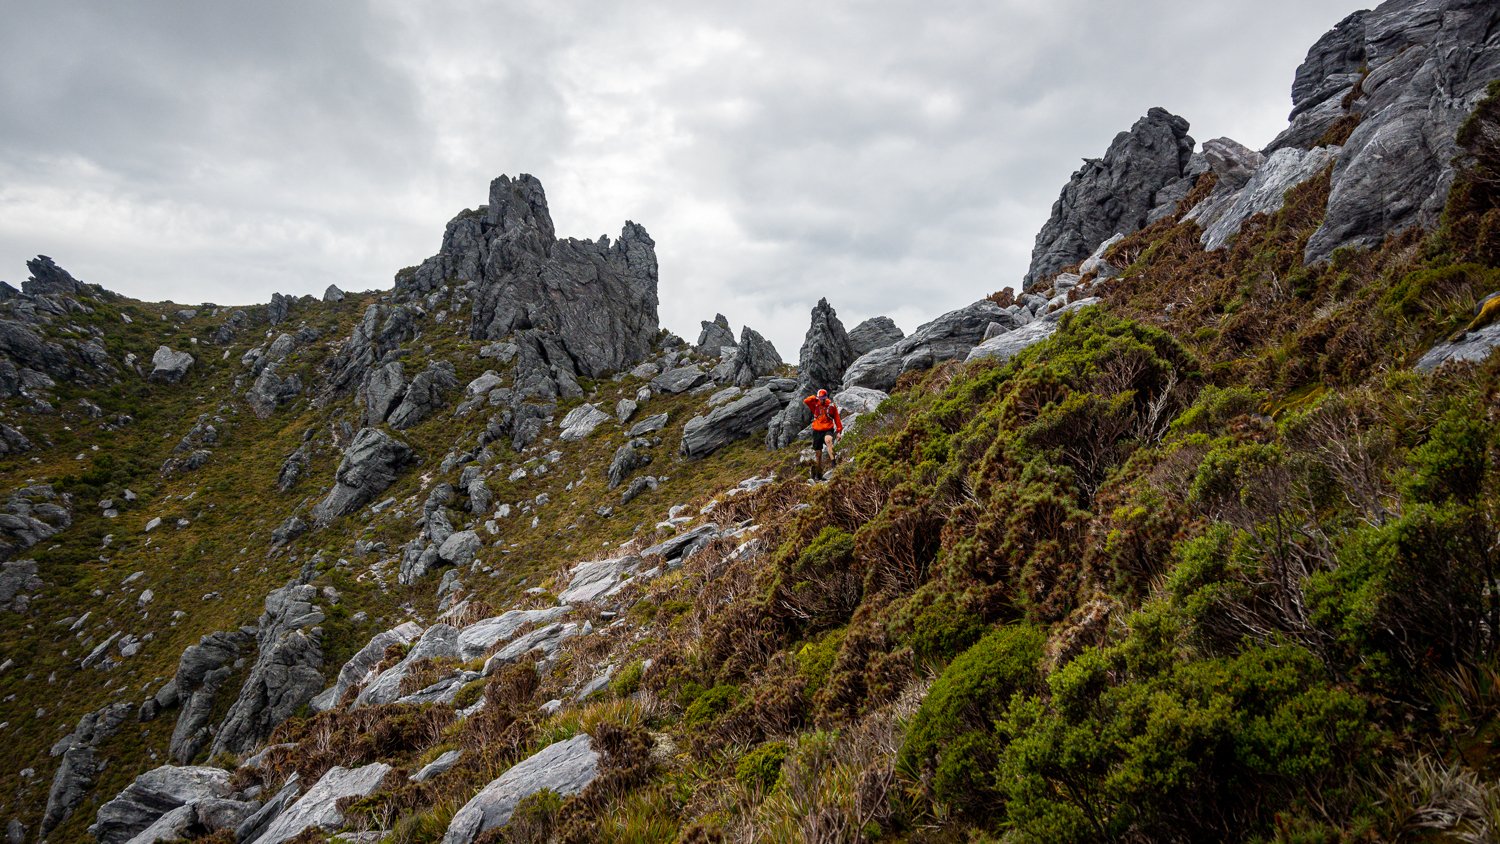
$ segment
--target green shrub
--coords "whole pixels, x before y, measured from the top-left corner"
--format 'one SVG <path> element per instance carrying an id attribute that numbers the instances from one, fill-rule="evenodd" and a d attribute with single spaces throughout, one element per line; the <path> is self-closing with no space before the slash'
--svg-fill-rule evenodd
<path id="1" fill-rule="evenodd" d="M 736 767 L 736 779 L 743 787 L 754 792 L 765 793 L 772 791 L 780 780 L 783 763 L 788 754 L 788 744 L 783 741 L 772 741 L 761 745 L 748 753 L 740 759 Z"/>
<path id="2" fill-rule="evenodd" d="M 639 689 L 644 673 L 644 661 L 637 659 L 626 665 L 611 681 L 610 688 L 614 695 L 619 698 L 628 697 Z"/>
<path id="3" fill-rule="evenodd" d="M 1437 503 L 1450 498 L 1465 502 L 1472 501 L 1480 494 L 1489 463 L 1488 452 L 1492 438 L 1492 428 L 1482 416 L 1456 409 L 1445 414 L 1434 427 L 1427 441 L 1411 451 L 1408 461 L 1410 472 L 1405 484 L 1405 493 L 1419 502 Z"/>
<path id="4" fill-rule="evenodd" d="M 900 622 L 907 632 L 905 638 L 919 660 L 928 664 L 941 664 L 968 648 L 984 633 L 985 627 L 981 619 L 961 603 L 960 597 L 950 592 L 951 586 L 942 581 L 932 581 L 919 588 L 901 614 Z"/>
<path id="5" fill-rule="evenodd" d="M 687 708 L 683 720 L 684 727 L 692 728 L 704 726 L 716 719 L 740 701 L 743 695 L 737 686 L 726 685 L 718 685 L 703 692 L 697 696 Z"/>
<path id="6" fill-rule="evenodd" d="M 1041 631 L 1028 625 L 1013 625 L 992 631 L 954 660 L 935 681 L 913 719 L 900 752 L 899 765 L 929 778 L 935 798 L 964 811 L 976 813 L 993 804 L 994 786 L 988 776 L 997 748 L 988 725 L 993 714 L 1002 710 L 1013 694 L 1034 689 L 1039 681 L 1038 669 L 1045 639 Z"/>
<path id="7" fill-rule="evenodd" d="M 804 695 L 810 699 L 825 685 L 831 673 L 840 647 L 844 640 L 847 628 L 840 628 L 828 632 L 816 640 L 808 642 L 797 651 L 795 656 L 799 676 L 804 680 Z"/>

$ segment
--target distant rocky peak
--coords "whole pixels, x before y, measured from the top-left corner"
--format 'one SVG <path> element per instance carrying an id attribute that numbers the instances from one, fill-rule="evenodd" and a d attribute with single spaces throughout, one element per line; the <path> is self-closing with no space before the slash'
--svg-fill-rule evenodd
<path id="1" fill-rule="evenodd" d="M 76 295 L 84 291 L 85 287 L 69 273 L 57 265 L 51 257 L 40 254 L 37 258 L 27 261 L 27 267 L 32 277 L 23 283 L 23 292 L 27 295 L 35 296 L 44 295 Z"/>
<path id="2" fill-rule="evenodd" d="M 1288 119 L 1293 120 L 1300 114 L 1319 105 L 1334 95 L 1343 92 L 1355 83 L 1364 71 L 1366 61 L 1365 38 L 1365 21 L 1370 12 L 1362 9 L 1351 14 L 1318 40 L 1309 50 L 1305 59 L 1296 72 L 1292 88 L 1293 109 Z"/>

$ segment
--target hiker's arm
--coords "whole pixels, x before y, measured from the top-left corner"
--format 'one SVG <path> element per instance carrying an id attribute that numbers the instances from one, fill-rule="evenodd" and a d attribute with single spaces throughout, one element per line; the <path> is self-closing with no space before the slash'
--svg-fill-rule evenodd
<path id="1" fill-rule="evenodd" d="M 811 410 L 813 408 L 816 401 L 816 396 L 807 396 L 803 401 L 806 406 Z"/>
<path id="2" fill-rule="evenodd" d="M 833 415 L 836 429 L 839 436 L 841 437 L 843 432 L 843 425 L 841 415 L 841 411 L 836 405 L 833 409 Z"/>

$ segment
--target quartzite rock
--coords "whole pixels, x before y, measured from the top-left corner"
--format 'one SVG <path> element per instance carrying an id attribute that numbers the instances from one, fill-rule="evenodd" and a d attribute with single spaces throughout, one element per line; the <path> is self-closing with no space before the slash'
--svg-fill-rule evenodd
<path id="1" fill-rule="evenodd" d="M 704 457 L 733 441 L 749 435 L 765 425 L 782 410 L 782 403 L 774 393 L 765 387 L 758 387 L 733 402 L 716 408 L 706 415 L 690 419 L 684 427 L 680 450 L 683 456 L 693 460 Z"/>
<path id="2" fill-rule="evenodd" d="M 336 473 L 334 486 L 323 500 L 313 510 L 315 522 L 325 526 L 335 518 L 355 511 L 369 502 L 391 485 L 401 471 L 416 461 L 416 455 L 405 443 L 376 428 L 366 428 L 361 430 L 344 454 Z"/>
<path id="3" fill-rule="evenodd" d="M 313 698 L 310 706 L 316 711 L 326 711 L 339 703 L 347 691 L 360 685 L 370 678 L 374 668 L 382 660 L 387 649 L 392 645 L 407 646 L 421 635 L 424 629 L 414 622 L 408 621 L 394 628 L 377 634 L 341 668 L 333 686 Z"/>
<path id="4" fill-rule="evenodd" d="M 52 746 L 49 754 L 62 757 L 50 788 L 41 825 L 41 832 L 44 836 L 67 818 L 88 793 L 103 766 L 103 761 L 97 755 L 97 746 L 116 733 L 124 723 L 134 715 L 134 706 L 124 702 L 109 705 L 83 716 L 74 731 Z"/>
<path id="5" fill-rule="evenodd" d="M 723 347 L 736 345 L 733 333 L 727 320 L 723 314 L 716 314 L 714 321 L 701 321 L 702 328 L 696 346 L 700 353 L 716 358 L 720 356 Z"/>
<path id="6" fill-rule="evenodd" d="M 1349 106 L 1363 117 L 1343 145 L 1336 163 L 1323 224 L 1307 243 L 1304 258 L 1309 263 L 1320 262 L 1341 246 L 1374 247 L 1389 235 L 1415 225 L 1430 227 L 1437 223 L 1455 175 L 1454 162 L 1458 156 L 1457 131 L 1485 95 L 1490 82 L 1500 77 L 1500 4 L 1478 0 L 1391 0 L 1365 15 L 1330 47 L 1346 58 L 1321 64 L 1298 78 L 1304 89 L 1334 89 L 1328 100 L 1339 97 L 1358 50 L 1352 44 L 1362 26 L 1366 74 L 1357 82 L 1361 93 Z M 1318 64 L 1318 56 L 1311 53 L 1308 60 Z"/>
<path id="7" fill-rule="evenodd" d="M 459 384 L 453 364 L 447 361 L 439 361 L 431 364 L 413 378 L 401 402 L 390 414 L 388 420 L 392 427 L 400 430 L 414 427 L 447 403 L 447 394 L 458 388 Z"/>
<path id="8" fill-rule="evenodd" d="M 1284 194 L 1291 188 L 1318 175 L 1334 161 L 1337 147 L 1323 147 L 1308 151 L 1290 147 L 1278 150 L 1256 170 L 1243 187 L 1227 196 L 1218 196 L 1217 186 L 1210 198 L 1188 212 L 1185 218 L 1195 220 L 1205 228 L 1200 240 L 1207 250 L 1222 248 L 1249 218 L 1257 214 L 1271 214 L 1284 205 Z"/>
<path id="9" fill-rule="evenodd" d="M 375 763 L 352 769 L 336 766 L 328 770 L 311 789 L 272 821 L 261 835 L 253 840 L 253 844 L 279 844 L 297 837 L 310 828 L 332 833 L 344 826 L 344 815 L 339 806 L 341 801 L 367 796 L 376 790 L 390 772 L 390 766 L 383 763 Z"/>
<path id="10" fill-rule="evenodd" d="M 876 316 L 862 322 L 847 333 L 857 357 L 875 349 L 895 344 L 904 338 L 904 333 L 888 316 Z"/>
<path id="11" fill-rule="evenodd" d="M 149 376 L 150 380 L 161 383 L 174 384 L 180 381 L 186 374 L 195 361 L 191 353 L 176 351 L 166 346 L 160 346 L 153 355 L 152 361 L 153 369 Z"/>
<path id="12" fill-rule="evenodd" d="M 843 375 L 843 388 L 862 387 L 889 393 L 903 372 L 929 368 L 941 361 L 964 358 L 974 346 L 982 342 L 990 324 L 995 323 L 1010 331 L 1020 326 L 1019 320 L 1012 314 L 986 298 L 963 308 L 944 314 L 920 327 L 911 335 L 893 345 L 876 349 L 855 360 Z"/>
<path id="13" fill-rule="evenodd" d="M 243 755 L 268 736 L 272 729 L 298 710 L 319 692 L 323 683 L 321 671 L 323 660 L 320 625 L 324 619 L 323 611 L 314 603 L 319 593 L 312 585 L 292 585 L 275 590 L 267 595 L 257 634 L 258 655 L 248 677 L 214 737 L 210 755 L 224 752 Z"/>
<path id="14" fill-rule="evenodd" d="M 94 825 L 89 829 L 101 844 L 124 844 L 172 810 L 203 800 L 228 798 L 232 792 L 229 782 L 230 772 L 221 768 L 209 767 L 178 767 L 164 765 L 143 773 L 111 800 L 100 807 Z"/>
<path id="15" fill-rule="evenodd" d="M 233 665 L 253 639 L 252 635 L 242 630 L 212 632 L 200 638 L 199 642 L 184 649 L 174 678 L 155 696 L 155 703 L 162 708 L 175 704 L 181 706 L 169 745 L 169 754 L 178 764 L 187 764 L 210 741 L 209 723 L 218 693 L 233 673 Z"/>
<path id="16" fill-rule="evenodd" d="M 610 415 L 599 409 L 592 404 L 585 403 L 567 413 L 559 423 L 560 432 L 559 438 L 566 442 L 578 441 L 588 436 L 601 424 L 611 419 Z"/>
<path id="17" fill-rule="evenodd" d="M 1054 205 L 1051 216 L 1037 236 L 1024 286 L 1028 291 L 1063 268 L 1087 257 L 1101 242 L 1116 233 L 1131 234 L 1144 226 L 1157 201 L 1157 192 L 1184 176 L 1195 145 L 1188 133 L 1189 122 L 1160 108 L 1152 108 L 1131 129 L 1116 136 L 1102 159 L 1088 160 L 1071 178 Z"/>
<path id="18" fill-rule="evenodd" d="M 406 383 L 403 364 L 399 361 L 392 361 L 369 371 L 359 390 L 361 402 L 364 406 L 362 424 L 367 427 L 379 425 L 384 421 L 401 401 L 406 392 Z"/>
<path id="19" fill-rule="evenodd" d="M 969 352 L 966 361 L 990 358 L 1002 361 L 1007 360 L 1027 348 L 1048 338 L 1056 331 L 1058 322 L 1064 314 L 1074 312 L 1099 302 L 1099 298 L 1088 298 L 1076 301 L 1017 329 L 997 336 L 978 345 Z"/>
<path id="20" fill-rule="evenodd" d="M 749 387 L 759 378 L 775 372 L 785 366 L 773 344 L 751 328 L 744 326 L 741 332 L 740 342 L 736 346 L 734 354 L 727 360 L 730 376 L 726 379 L 741 387 Z"/>
<path id="21" fill-rule="evenodd" d="M 568 740 L 550 745 L 531 757 L 517 764 L 489 784 L 471 799 L 455 814 L 441 844 L 471 844 L 482 832 L 507 825 L 519 802 L 544 788 L 564 797 L 579 793 L 598 776 L 600 756 L 593 750 L 591 737 L 584 733 Z"/>
<path id="22" fill-rule="evenodd" d="M 620 486 L 633 472 L 650 464 L 652 457 L 646 450 L 652 445 L 649 440 L 638 438 L 629 441 L 617 449 L 607 470 L 608 488 L 614 489 Z"/>

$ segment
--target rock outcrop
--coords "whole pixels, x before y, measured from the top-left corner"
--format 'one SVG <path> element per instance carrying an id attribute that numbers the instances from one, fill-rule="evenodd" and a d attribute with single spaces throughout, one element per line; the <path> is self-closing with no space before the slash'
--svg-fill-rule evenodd
<path id="1" fill-rule="evenodd" d="M 390 766 L 383 763 L 375 763 L 352 769 L 336 766 L 329 769 L 312 788 L 271 822 L 260 835 L 253 840 L 253 844 L 280 844 L 298 837 L 308 830 L 331 832 L 341 829 L 346 821 L 340 804 L 369 795 L 377 789 L 391 771 Z"/>
<path id="2" fill-rule="evenodd" d="M 405 647 L 422 635 L 423 628 L 414 622 L 409 621 L 376 635 L 342 666 L 333 685 L 312 699 L 311 706 L 316 711 L 325 711 L 337 705 L 349 690 L 357 688 L 373 677 L 374 669 L 384 657 L 386 649 L 394 645 Z"/>
<path id="3" fill-rule="evenodd" d="M 195 644 L 185 648 L 179 659 L 177 671 L 173 679 L 152 699 L 158 708 L 180 707 L 169 746 L 169 755 L 179 764 L 189 763 L 210 740 L 209 726 L 218 694 L 234 672 L 233 666 L 254 639 L 253 634 L 244 630 L 217 632 L 205 635 Z"/>
<path id="4" fill-rule="evenodd" d="M 706 321 L 701 322 L 702 328 L 696 346 L 697 350 L 701 353 L 715 358 L 720 357 L 723 347 L 731 347 L 736 345 L 734 335 L 726 317 L 722 314 L 717 314 L 712 322 Z"/>
<path id="5" fill-rule="evenodd" d="M 1037 236 L 1024 286 L 1028 290 L 1067 266 L 1081 261 L 1106 239 L 1117 233 L 1129 234 L 1142 228 L 1158 202 L 1158 191 L 1184 177 L 1195 145 L 1187 121 L 1160 108 L 1152 108 L 1126 132 L 1117 135 L 1102 159 L 1088 160 L 1071 178 L 1054 205 L 1050 217 Z"/>
<path id="6" fill-rule="evenodd" d="M 1285 193 L 1291 188 L 1320 174 L 1334 162 L 1337 147 L 1322 147 L 1311 150 L 1288 147 L 1276 151 L 1253 171 L 1248 179 L 1239 188 L 1220 193 L 1219 185 L 1233 183 L 1221 181 L 1209 197 L 1185 215 L 1186 219 L 1196 220 L 1205 229 L 1200 239 L 1205 249 L 1214 250 L 1223 247 L 1234 234 L 1238 233 L 1244 222 L 1254 215 L 1274 213 L 1283 206 Z M 1238 170 L 1244 166 L 1241 162 L 1234 162 Z"/>
<path id="7" fill-rule="evenodd" d="M 904 338 L 904 332 L 887 316 L 877 316 L 865 320 L 848 332 L 850 342 L 857 356 L 863 355 L 875 349 L 895 344 Z"/>
<path id="8" fill-rule="evenodd" d="M 316 522 L 325 525 L 337 517 L 351 513 L 368 503 L 392 484 L 400 472 L 417 461 L 416 455 L 405 443 L 376 428 L 366 428 L 361 430 L 344 454 L 335 475 L 335 484 L 326 497 L 314 507 L 313 512 Z"/>
<path id="9" fill-rule="evenodd" d="M 1322 261 L 1340 246 L 1376 247 L 1385 237 L 1414 225 L 1432 227 L 1438 220 L 1454 177 L 1457 131 L 1500 73 L 1500 5 L 1482 0 L 1391 0 L 1368 13 L 1349 19 L 1310 52 L 1294 83 L 1294 101 L 1306 115 L 1319 111 L 1313 100 L 1347 102 L 1346 111 L 1361 116 L 1338 156 L 1323 224 L 1307 243 L 1304 257 L 1309 263 Z M 1361 67 L 1357 67 L 1360 39 L 1364 40 Z M 1354 69 L 1369 71 L 1351 80 Z"/>
<path id="10" fill-rule="evenodd" d="M 176 351 L 167 346 L 160 346 L 152 356 L 152 370 L 149 377 L 152 381 L 169 384 L 174 384 L 180 381 L 187 373 L 195 361 L 190 353 L 183 351 Z"/>
<path id="11" fill-rule="evenodd" d="M 729 443 L 746 436 L 763 427 L 783 409 L 783 401 L 768 388 L 759 386 L 734 401 L 716 408 L 706 415 L 693 418 L 685 424 L 679 451 L 681 455 L 690 459 L 698 459 L 711 454 Z"/>
<path id="12" fill-rule="evenodd" d="M 97 753 L 97 746 L 115 735 L 125 723 L 133 717 L 135 708 L 127 703 L 115 703 L 82 716 L 73 732 L 54 744 L 49 753 L 54 757 L 61 757 L 50 788 L 41 824 L 41 831 L 43 836 L 63 822 L 83 800 L 91 789 L 105 762 Z"/>
<path id="13" fill-rule="evenodd" d="M 459 385 L 453 364 L 445 360 L 431 364 L 413 378 L 401 401 L 389 415 L 388 420 L 391 426 L 398 430 L 408 429 L 420 423 L 446 404 L 449 393 L 457 389 Z"/>
<path id="14" fill-rule="evenodd" d="M 1014 330 L 1000 334 L 974 347 L 967 355 L 966 361 L 990 358 L 1003 361 L 1048 338 L 1057 330 L 1058 322 L 1064 315 L 1098 303 L 1098 298 L 1087 298 L 1075 301 L 1057 310 L 1039 317 L 1035 320 Z"/>
<path id="15" fill-rule="evenodd" d="M 861 356 L 851 364 L 843 374 L 842 388 L 860 387 L 889 393 L 904 372 L 927 369 L 942 361 L 964 358 L 974 346 L 982 342 L 991 322 L 1009 331 L 1020 326 L 1016 316 L 987 298 L 963 308 L 949 312 L 921 326 L 909 336 L 892 345 L 876 349 Z"/>
<path id="16" fill-rule="evenodd" d="M 100 844 L 126 844 L 171 811 L 202 801 L 226 799 L 231 795 L 230 772 L 220 768 L 161 766 L 140 775 L 124 790 L 100 807 L 94 824 L 90 830 Z"/>
<path id="17" fill-rule="evenodd" d="M 214 736 L 210 755 L 221 753 L 242 754 L 250 751 L 270 734 L 271 730 L 311 700 L 322 688 L 322 632 L 318 626 L 324 619 L 324 612 L 315 602 L 319 592 L 311 585 L 292 585 L 275 590 L 267 595 L 256 635 L 258 653 L 247 679 Z"/>
<path id="18" fill-rule="evenodd" d="M 740 387 L 749 387 L 759 378 L 772 374 L 784 366 L 782 359 L 772 343 L 750 327 L 744 326 L 741 332 L 740 340 L 728 362 L 729 374 L 726 380 Z"/>
<path id="19" fill-rule="evenodd" d="M 796 395 L 808 395 L 819 389 L 837 390 L 842 381 L 844 372 L 856 358 L 852 343 L 835 311 L 826 299 L 820 299 L 812 311 L 810 325 L 800 351 Z M 769 422 L 766 440 L 768 447 L 781 448 L 791 443 L 800 431 L 811 423 L 811 415 L 806 406 L 799 401 L 793 400 Z"/>

